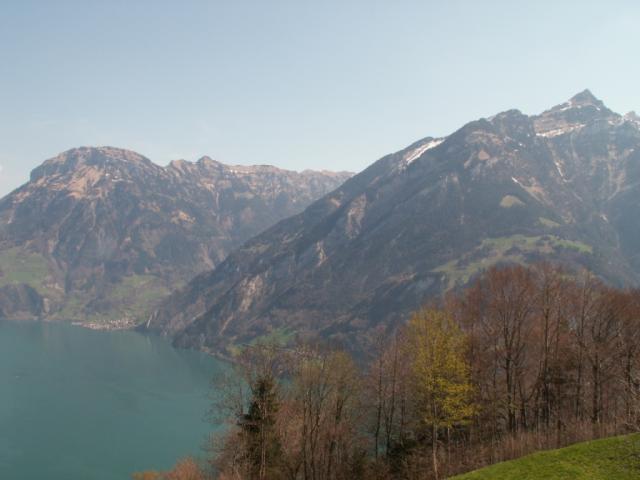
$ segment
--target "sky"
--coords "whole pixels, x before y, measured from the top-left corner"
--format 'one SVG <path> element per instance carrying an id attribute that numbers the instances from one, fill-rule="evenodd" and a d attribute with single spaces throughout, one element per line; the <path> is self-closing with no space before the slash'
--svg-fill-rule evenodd
<path id="1" fill-rule="evenodd" d="M 531 115 L 563 102 L 586 87 L 618 113 L 640 109 L 640 62 L 636 61 L 640 45 L 640 1 L 477 1 L 235 0 L 231 1 L 95 0 L 0 0 L 0 196 L 28 180 L 29 171 L 45 160 L 73 147 L 107 145 L 135 150 L 162 165 L 179 158 L 195 161 L 204 154 L 228 164 L 270 164 L 294 170 L 317 169 L 360 171 L 375 160 L 424 137 L 446 135 L 472 120 L 515 107 Z"/>

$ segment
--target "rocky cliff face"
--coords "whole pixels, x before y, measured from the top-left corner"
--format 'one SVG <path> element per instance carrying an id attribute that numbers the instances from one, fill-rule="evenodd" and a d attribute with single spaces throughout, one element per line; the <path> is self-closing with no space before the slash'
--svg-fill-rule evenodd
<path id="1" fill-rule="evenodd" d="M 201 272 L 215 268 L 234 247 L 286 217 L 299 212 L 310 203 L 340 185 L 350 175 L 330 172 L 291 172 L 268 166 L 228 166 L 205 157 L 196 162 L 175 161 L 165 168 L 134 152 L 113 148 L 76 148 L 49 160 L 32 172 L 30 181 L 0 201 L 0 287 L 19 288 L 29 293 L 19 304 L 10 302 L 0 292 L 0 313 L 4 316 L 25 316 L 28 311 L 34 316 L 127 324 L 146 317 L 157 300 Z M 47 303 L 47 309 L 40 308 L 38 302 Z"/>
<path id="2" fill-rule="evenodd" d="M 371 333 L 393 329 L 424 301 L 451 288 L 463 286 L 481 270 L 498 263 L 547 259 L 590 268 L 614 284 L 637 284 L 640 278 L 640 225 L 635 217 L 640 205 L 640 123 L 635 115 L 622 116 L 613 112 L 587 91 L 537 116 L 526 116 L 516 109 L 470 123 L 445 138 L 427 138 L 383 158 L 295 216 L 280 223 L 250 240 L 212 271 L 204 273 L 167 299 L 148 321 L 147 328 L 173 337 L 178 345 L 222 352 L 233 350 L 233 346 L 266 335 L 310 334 L 338 341 L 354 349 L 363 349 Z"/>

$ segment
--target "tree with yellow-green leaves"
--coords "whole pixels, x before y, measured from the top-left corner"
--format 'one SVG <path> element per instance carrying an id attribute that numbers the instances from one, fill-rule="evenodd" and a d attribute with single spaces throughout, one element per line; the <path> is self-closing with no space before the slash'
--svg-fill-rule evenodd
<path id="1" fill-rule="evenodd" d="M 421 421 L 431 432 L 433 469 L 435 478 L 438 479 L 438 460 L 437 449 L 439 432 L 467 423 L 475 410 L 472 400 L 473 388 L 470 377 L 470 368 L 466 359 L 467 337 L 447 312 L 435 309 L 421 309 L 413 315 L 407 327 L 407 338 L 413 365 L 412 371 L 414 378 L 414 402 Z"/>

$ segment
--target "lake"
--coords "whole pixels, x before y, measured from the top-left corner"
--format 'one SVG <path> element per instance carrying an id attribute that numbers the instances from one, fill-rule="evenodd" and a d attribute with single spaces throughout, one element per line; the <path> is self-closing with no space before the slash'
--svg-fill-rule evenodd
<path id="1" fill-rule="evenodd" d="M 202 353 L 175 349 L 164 339 L 126 331 L 95 331 L 62 323 L 20 322 L 0 321 L 0 479 L 95 480 L 128 479 L 133 471 L 169 468 L 177 458 L 187 455 L 201 455 L 206 435 L 216 427 L 206 422 L 210 391 L 210 381 L 214 374 L 223 370 L 226 365 Z"/>

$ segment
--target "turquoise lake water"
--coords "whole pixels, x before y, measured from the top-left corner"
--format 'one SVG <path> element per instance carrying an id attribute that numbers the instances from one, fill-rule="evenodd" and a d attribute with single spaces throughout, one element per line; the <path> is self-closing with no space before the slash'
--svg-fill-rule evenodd
<path id="1" fill-rule="evenodd" d="M 148 469 L 168 469 L 180 456 L 201 455 L 206 436 L 216 428 L 205 420 L 211 396 L 210 382 L 213 376 L 225 368 L 225 364 L 201 353 L 174 349 L 163 339 L 126 331 L 100 332 L 60 323 L 18 322 L 0 321 L 0 479 L 15 480 L 104 480 L 129 479 L 132 472 Z"/>

